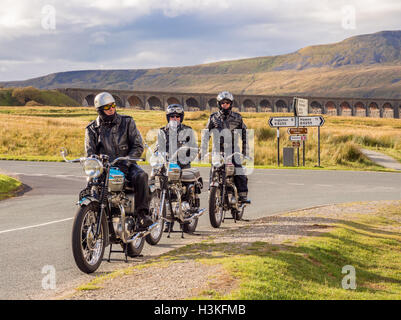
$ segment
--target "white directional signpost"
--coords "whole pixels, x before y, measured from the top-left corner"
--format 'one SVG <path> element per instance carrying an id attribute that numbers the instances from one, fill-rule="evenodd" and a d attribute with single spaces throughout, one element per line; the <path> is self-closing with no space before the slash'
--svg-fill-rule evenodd
<path id="1" fill-rule="evenodd" d="M 307 139 L 307 127 L 318 127 L 318 165 L 320 168 L 320 128 L 325 122 L 323 116 L 308 116 L 308 100 L 295 97 L 293 101 L 294 117 L 271 117 L 268 122 L 270 127 L 277 128 L 277 162 L 280 167 L 280 134 L 279 130 L 281 126 L 290 128 L 287 130 L 290 135 L 290 140 L 297 149 L 298 167 L 299 165 L 299 149 L 300 143 L 302 140 L 303 150 L 303 166 L 305 166 L 305 142 Z"/>

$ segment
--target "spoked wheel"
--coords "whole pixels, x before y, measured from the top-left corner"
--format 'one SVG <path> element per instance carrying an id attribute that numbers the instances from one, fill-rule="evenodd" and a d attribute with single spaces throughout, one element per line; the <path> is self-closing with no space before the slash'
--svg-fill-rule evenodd
<path id="1" fill-rule="evenodd" d="M 222 222 L 223 218 L 223 210 L 221 210 L 221 191 L 219 187 L 211 187 L 209 201 L 209 216 L 211 225 L 215 228 L 219 228 Z"/>
<path id="2" fill-rule="evenodd" d="M 105 232 L 107 229 L 106 219 L 104 217 L 101 223 L 100 232 L 97 238 L 95 236 L 97 225 L 96 223 L 100 210 L 98 203 L 93 202 L 88 205 L 79 208 L 74 220 L 72 232 L 72 248 L 75 261 L 80 270 L 86 273 L 91 273 L 97 270 L 101 263 L 104 253 L 106 241 L 106 236 Z"/>
<path id="3" fill-rule="evenodd" d="M 164 223 L 163 216 L 165 219 L 166 215 L 165 204 L 163 204 L 163 208 L 161 208 L 161 194 L 160 190 L 155 190 L 151 195 L 151 199 L 149 208 L 153 223 L 154 222 L 158 222 L 158 225 L 152 229 L 151 233 L 146 236 L 146 242 L 151 245 L 155 245 L 159 242 L 161 238 L 163 233 Z"/>

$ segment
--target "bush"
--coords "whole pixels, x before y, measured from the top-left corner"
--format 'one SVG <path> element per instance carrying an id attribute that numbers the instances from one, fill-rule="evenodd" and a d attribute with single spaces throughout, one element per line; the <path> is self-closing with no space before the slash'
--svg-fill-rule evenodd
<path id="1" fill-rule="evenodd" d="M 15 88 L 12 93 L 12 96 L 16 99 L 17 99 L 20 104 L 23 105 L 32 100 L 42 102 L 41 99 L 40 94 L 40 90 L 37 89 L 33 87 L 25 87 L 23 88 Z"/>

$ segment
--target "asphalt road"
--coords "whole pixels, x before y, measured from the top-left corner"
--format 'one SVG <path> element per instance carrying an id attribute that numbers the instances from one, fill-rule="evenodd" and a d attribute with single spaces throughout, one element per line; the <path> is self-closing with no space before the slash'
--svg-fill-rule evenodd
<path id="1" fill-rule="evenodd" d="M 71 238 L 72 220 L 75 213 L 78 193 L 87 184 L 80 164 L 10 161 L 0 161 L 0 172 L 14 175 L 30 188 L 24 195 L 0 202 L 0 299 L 34 299 L 73 287 L 102 273 L 110 271 L 120 266 L 127 266 L 122 260 L 123 254 L 116 254 L 112 257 L 120 259 L 111 263 L 103 262 L 98 272 L 91 275 L 83 274 L 75 265 L 71 250 Z M 253 219 L 286 211 L 321 205 L 357 201 L 382 200 L 393 200 L 401 198 L 401 175 L 395 173 L 309 170 L 262 170 L 256 170 L 249 177 L 249 194 L 253 204 L 245 210 L 244 219 Z M 180 233 L 173 233 L 170 239 L 163 237 L 159 245 L 152 247 L 146 244 L 143 253 L 145 257 L 162 253 L 178 246 L 211 229 L 207 213 L 200 218 L 196 234 L 187 236 L 183 241 Z M 46 266 L 51 266 L 56 273 L 56 291 L 43 289 L 43 281 L 47 279 L 49 272 Z M 207 187 L 201 196 L 201 206 L 207 208 Z M 204 181 L 208 181 L 209 168 L 200 168 Z M 226 220 L 223 229 L 233 224 L 233 220 Z M 140 260 L 144 258 L 130 259 L 130 263 Z"/>

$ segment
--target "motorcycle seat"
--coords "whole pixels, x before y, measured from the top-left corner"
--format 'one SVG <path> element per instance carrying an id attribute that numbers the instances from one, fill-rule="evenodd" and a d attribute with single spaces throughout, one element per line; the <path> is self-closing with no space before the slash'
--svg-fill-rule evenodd
<path id="1" fill-rule="evenodd" d="M 198 168 L 188 168 L 182 170 L 181 181 L 184 182 L 192 182 L 197 181 L 200 177 L 200 172 Z"/>

